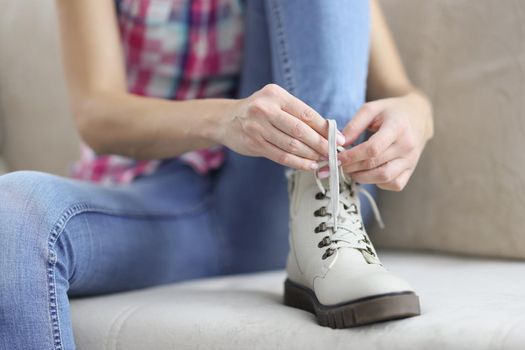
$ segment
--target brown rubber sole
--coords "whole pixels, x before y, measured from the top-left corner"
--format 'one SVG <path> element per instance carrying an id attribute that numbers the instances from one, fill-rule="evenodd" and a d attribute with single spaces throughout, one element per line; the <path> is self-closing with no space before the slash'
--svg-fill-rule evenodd
<path id="1" fill-rule="evenodd" d="M 364 298 L 345 303 L 328 306 L 322 305 L 318 300 L 313 291 L 305 287 L 299 285 L 287 279 L 285 282 L 284 301 L 285 305 L 311 312 L 316 315 L 320 325 L 338 329 L 355 327 L 380 322 L 399 319 L 416 316 L 420 315 L 420 305 L 418 296 L 412 292 L 391 293 Z"/>

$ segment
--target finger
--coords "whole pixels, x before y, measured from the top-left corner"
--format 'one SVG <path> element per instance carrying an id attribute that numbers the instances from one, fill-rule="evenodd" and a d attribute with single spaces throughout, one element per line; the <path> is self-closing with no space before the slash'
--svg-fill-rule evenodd
<path id="1" fill-rule="evenodd" d="M 327 120 L 311 107 L 296 97 L 290 94 L 287 94 L 283 101 L 282 106 L 283 111 L 288 113 L 298 119 L 312 128 L 316 132 L 321 135 L 326 139 L 328 138 L 328 124 Z"/>
<path id="2" fill-rule="evenodd" d="M 372 157 L 361 161 L 355 162 L 350 162 L 346 164 L 342 162 L 343 170 L 344 172 L 349 173 L 373 169 L 378 167 L 386 163 L 395 159 L 403 156 L 403 149 L 396 143 L 394 143 L 384 152 L 380 155 L 376 157 Z"/>
<path id="3" fill-rule="evenodd" d="M 299 140 L 288 135 L 276 128 L 272 125 L 268 125 L 268 127 L 264 129 L 263 135 L 264 139 L 272 144 L 285 151 L 296 155 L 300 157 L 312 160 L 319 161 L 321 157 L 321 155 L 305 144 Z"/>
<path id="4" fill-rule="evenodd" d="M 342 152 L 338 156 L 342 163 L 345 164 L 355 163 L 361 161 L 371 158 L 376 158 L 380 156 L 395 142 L 399 135 L 399 130 L 393 122 L 386 121 L 375 134 L 374 134 L 366 141 L 346 151 Z"/>
<path id="5" fill-rule="evenodd" d="M 291 168 L 300 170 L 309 171 L 316 170 L 318 166 L 316 162 L 311 160 L 300 157 L 290 153 L 284 151 L 271 143 L 267 142 L 265 148 L 264 155 L 269 159 L 275 162 L 280 164 Z"/>
<path id="6" fill-rule="evenodd" d="M 381 111 L 379 102 L 370 102 L 363 105 L 356 113 L 352 119 L 345 127 L 343 130 L 343 134 L 346 140 L 345 146 L 354 143 L 359 137 L 369 126 L 380 113 Z"/>
<path id="7" fill-rule="evenodd" d="M 409 180 L 412 173 L 412 169 L 406 169 L 406 170 L 402 172 L 399 176 L 392 181 L 387 183 L 377 184 L 378 187 L 385 190 L 395 191 L 398 192 L 404 189 Z"/>
<path id="8" fill-rule="evenodd" d="M 326 156 L 328 153 L 328 143 L 326 139 L 305 123 L 284 111 L 281 111 L 280 113 L 270 120 L 273 126 L 279 129 L 291 137 L 300 141 L 321 155 Z"/>
<path id="9" fill-rule="evenodd" d="M 356 181 L 365 184 L 370 184 L 387 183 L 394 180 L 396 178 L 405 170 L 408 169 L 407 160 L 403 158 L 397 158 L 374 169 L 352 173 L 350 173 L 351 177 Z"/>

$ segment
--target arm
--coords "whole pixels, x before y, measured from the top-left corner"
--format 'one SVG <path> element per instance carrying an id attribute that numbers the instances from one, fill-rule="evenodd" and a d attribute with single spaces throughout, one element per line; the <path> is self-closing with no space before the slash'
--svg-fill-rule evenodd
<path id="1" fill-rule="evenodd" d="M 408 78 L 377 0 L 371 0 L 371 12 L 372 30 L 367 94 L 370 101 L 363 105 L 343 131 L 348 144 L 354 143 L 365 130 L 375 132 L 367 141 L 341 154 L 340 158 L 344 169 L 357 181 L 364 183 L 373 183 L 384 189 L 398 191 L 404 188 L 415 168 L 426 143 L 433 136 L 433 121 L 431 104 L 425 95 L 414 87 Z"/>
<path id="2" fill-rule="evenodd" d="M 377 0 L 370 0 L 371 20 L 372 25 L 370 47 L 369 71 L 367 85 L 367 100 L 374 100 L 391 97 L 403 96 L 416 90 L 409 79 L 400 58 L 398 51 Z"/>
<path id="3" fill-rule="evenodd" d="M 173 157 L 188 151 L 223 144 L 241 154 L 266 157 L 287 166 L 310 170 L 317 159 L 327 152 L 326 138 L 320 134 L 325 133 L 325 121 L 318 114 L 305 104 L 277 86 L 270 85 L 243 100 L 223 99 L 208 99 L 181 101 L 171 101 L 134 95 L 127 92 L 124 63 L 113 0 L 57 0 L 65 67 L 75 120 L 81 138 L 98 153 L 118 154 L 143 159 L 155 159 Z"/>
<path id="4" fill-rule="evenodd" d="M 220 100 L 179 102 L 175 103 L 157 99 L 141 97 L 126 92 L 126 80 L 114 6 L 112 1 L 79 1 L 57 0 L 58 6 L 66 75 L 68 80 L 73 112 L 80 136 L 98 153 L 111 153 L 140 158 L 162 158 L 177 155 L 194 148 L 203 148 L 214 144 L 210 137 L 211 121 L 216 120 L 216 112 L 228 107 L 234 101 Z M 191 118 L 184 118 L 189 115 L 196 115 Z"/>

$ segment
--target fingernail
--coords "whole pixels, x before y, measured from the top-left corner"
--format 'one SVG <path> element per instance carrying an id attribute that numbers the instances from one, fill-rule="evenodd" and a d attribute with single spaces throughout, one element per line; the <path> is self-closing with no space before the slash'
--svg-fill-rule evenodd
<path id="1" fill-rule="evenodd" d="M 336 136 L 336 140 L 337 144 L 341 145 L 341 146 L 345 144 L 346 140 L 344 136 L 340 133 L 339 132 Z"/>
<path id="2" fill-rule="evenodd" d="M 310 165 L 310 169 L 315 170 L 319 169 L 318 168 L 318 164 L 316 163 L 311 163 Z"/>
<path id="3" fill-rule="evenodd" d="M 320 179 L 324 179 L 329 177 L 329 171 L 323 170 L 319 172 L 318 175 Z"/>
<path id="4" fill-rule="evenodd" d="M 337 165 L 340 166 L 341 166 L 342 162 L 339 160 L 338 159 Z"/>

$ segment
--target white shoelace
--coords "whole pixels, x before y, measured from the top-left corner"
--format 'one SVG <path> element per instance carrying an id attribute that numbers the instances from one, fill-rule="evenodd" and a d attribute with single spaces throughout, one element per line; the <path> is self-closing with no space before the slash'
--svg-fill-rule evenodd
<path id="1" fill-rule="evenodd" d="M 376 202 L 370 193 L 365 189 L 347 177 L 342 169 L 338 164 L 337 154 L 338 150 L 345 150 L 341 147 L 337 147 L 336 140 L 337 125 L 335 120 L 328 120 L 329 124 L 328 141 L 329 148 L 328 161 L 320 162 L 318 169 L 328 165 L 329 169 L 329 187 L 327 191 L 324 186 L 316 171 L 315 175 L 315 179 L 320 191 L 330 198 L 330 206 L 329 211 L 330 219 L 326 226 L 332 230 L 330 237 L 330 242 L 326 247 L 333 250 L 344 247 L 354 248 L 359 250 L 368 251 L 368 255 L 363 254 L 369 262 L 377 263 L 378 259 L 370 259 L 370 253 L 371 249 L 370 242 L 363 228 L 362 216 L 358 213 L 357 206 L 350 190 L 352 186 L 357 189 L 357 193 L 363 193 L 370 203 L 372 209 L 376 220 L 382 229 L 384 226 Z M 346 187 L 340 194 L 340 186 Z"/>

